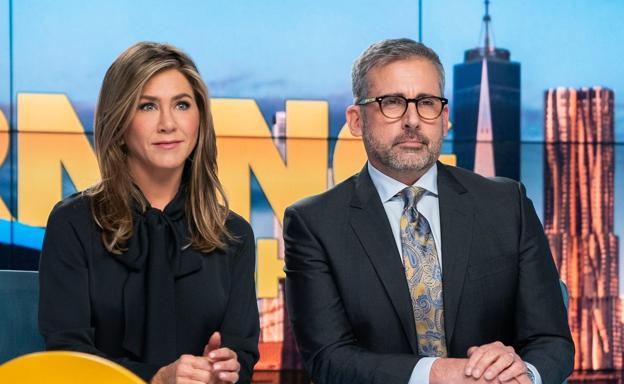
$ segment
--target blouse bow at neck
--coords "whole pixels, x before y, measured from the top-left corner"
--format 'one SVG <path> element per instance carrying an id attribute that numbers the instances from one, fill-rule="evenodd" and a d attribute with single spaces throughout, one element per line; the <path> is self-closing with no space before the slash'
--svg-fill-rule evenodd
<path id="1" fill-rule="evenodd" d="M 142 362 L 166 365 L 177 359 L 176 334 L 175 280 L 201 269 L 202 261 L 199 253 L 187 250 L 189 241 L 185 211 L 186 195 L 186 188 L 181 187 L 178 193 L 163 211 L 150 206 L 142 213 L 135 204 L 133 215 L 133 233 L 126 252 L 115 257 L 130 270 L 123 289 L 125 327 L 122 346 L 137 357 Z"/>

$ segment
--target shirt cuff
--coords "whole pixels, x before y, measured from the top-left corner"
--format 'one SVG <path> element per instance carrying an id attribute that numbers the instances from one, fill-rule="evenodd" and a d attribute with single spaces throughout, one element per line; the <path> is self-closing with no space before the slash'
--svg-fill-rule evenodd
<path id="1" fill-rule="evenodd" d="M 408 384 L 429 384 L 429 380 L 431 368 L 434 362 L 439 357 L 422 357 L 416 364 L 414 368 L 409 381 Z"/>
<path id="2" fill-rule="evenodd" d="M 537 369 L 531 364 L 527 362 L 525 362 L 525 363 L 527 367 L 533 374 L 535 379 L 533 383 L 534 384 L 542 384 L 541 376 L 540 375 Z"/>

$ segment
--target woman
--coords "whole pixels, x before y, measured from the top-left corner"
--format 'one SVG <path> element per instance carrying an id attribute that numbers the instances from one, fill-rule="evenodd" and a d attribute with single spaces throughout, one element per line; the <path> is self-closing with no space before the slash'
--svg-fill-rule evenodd
<path id="1" fill-rule="evenodd" d="M 229 210 L 221 184 L 217 178 L 216 143 L 207 90 L 192 60 L 174 46 L 143 42 L 130 47 L 117 58 L 105 75 L 96 110 L 94 131 L 95 145 L 102 181 L 89 189 L 66 198 L 55 207 L 49 218 L 40 263 L 40 296 L 39 323 L 48 349 L 74 350 L 103 356 L 119 363 L 152 383 L 188 382 L 192 383 L 249 382 L 258 354 L 259 324 L 254 284 L 255 244 L 251 228 L 245 220 Z"/>

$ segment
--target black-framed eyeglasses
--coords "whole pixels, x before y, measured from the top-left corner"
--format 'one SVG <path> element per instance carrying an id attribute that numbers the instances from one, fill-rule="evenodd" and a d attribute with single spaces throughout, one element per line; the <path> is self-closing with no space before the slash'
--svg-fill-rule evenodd
<path id="1" fill-rule="evenodd" d="M 423 96 L 416 98 L 409 99 L 399 95 L 385 95 L 385 96 L 362 98 L 355 105 L 366 105 L 374 102 L 378 103 L 382 114 L 388 118 L 393 119 L 397 119 L 402 117 L 406 113 L 409 103 L 412 102 L 416 105 L 417 112 L 420 117 L 427 120 L 433 120 L 440 116 L 444 108 L 448 103 L 448 99 L 435 96 Z"/>

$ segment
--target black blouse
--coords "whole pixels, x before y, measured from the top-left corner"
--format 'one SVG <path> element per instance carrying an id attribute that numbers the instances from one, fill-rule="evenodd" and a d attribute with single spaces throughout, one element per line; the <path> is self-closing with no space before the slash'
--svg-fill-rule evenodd
<path id="1" fill-rule="evenodd" d="M 39 324 L 47 349 L 80 351 L 105 357 L 123 365 L 148 382 L 159 368 L 173 361 L 182 354 L 200 355 L 213 332 L 220 331 L 223 345 L 236 351 L 241 367 L 239 383 L 250 382 L 254 365 L 258 358 L 259 319 L 255 291 L 255 242 L 251 227 L 243 218 L 231 212 L 225 225 L 235 239 L 228 242 L 227 251 L 216 250 L 207 254 L 194 250 L 186 244 L 186 220 L 183 208 L 175 207 L 178 196 L 162 212 L 152 208 L 135 217 L 135 231 L 126 252 L 121 255 L 112 255 L 102 245 L 100 234 L 92 218 L 89 198 L 77 193 L 57 204 L 50 215 L 44 239 L 39 271 L 40 287 Z M 171 284 L 157 285 L 163 277 L 163 264 L 156 264 L 150 259 L 155 253 L 169 258 Z M 154 239 L 151 230 L 153 225 L 166 226 L 164 238 Z M 153 338 L 163 324 L 172 324 L 162 330 L 162 344 Z M 166 341 L 177 350 L 171 352 L 161 350 Z M 163 320 L 168 309 L 174 312 L 167 321 Z"/>

